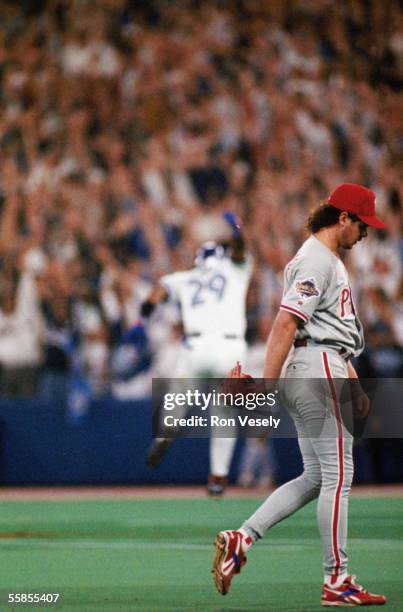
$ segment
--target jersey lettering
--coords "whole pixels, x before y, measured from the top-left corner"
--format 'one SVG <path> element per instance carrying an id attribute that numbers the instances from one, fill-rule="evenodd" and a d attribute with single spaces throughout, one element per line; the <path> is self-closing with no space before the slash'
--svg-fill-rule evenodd
<path id="1" fill-rule="evenodd" d="M 221 274 L 214 274 L 207 282 L 203 283 L 201 281 L 194 279 L 189 280 L 189 285 L 194 286 L 194 292 L 191 299 L 191 306 L 196 306 L 204 304 L 208 298 L 208 294 L 212 294 L 216 296 L 217 301 L 221 301 L 224 295 L 227 280 L 225 276 Z"/>
<path id="2" fill-rule="evenodd" d="M 195 290 L 194 291 L 191 301 L 191 305 L 194 306 L 200 305 L 204 303 L 204 301 L 201 296 L 201 294 L 203 287 L 202 283 L 199 281 L 193 279 L 189 281 L 189 285 L 193 286 Z"/>
<path id="3" fill-rule="evenodd" d="M 354 314 L 354 310 L 351 298 L 351 294 L 349 288 L 343 288 L 341 292 L 340 299 L 340 303 L 341 311 L 340 313 L 341 319 L 351 318 Z"/>
<path id="4" fill-rule="evenodd" d="M 227 280 L 226 281 L 226 277 L 221 274 L 215 274 L 210 280 L 208 284 L 208 288 L 217 295 L 217 301 L 221 301 L 223 297 Z"/>

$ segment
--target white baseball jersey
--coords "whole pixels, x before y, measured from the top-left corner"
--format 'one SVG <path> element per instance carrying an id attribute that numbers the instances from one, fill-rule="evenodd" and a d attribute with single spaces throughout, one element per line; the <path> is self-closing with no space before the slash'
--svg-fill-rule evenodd
<path id="1" fill-rule="evenodd" d="M 300 318 L 301 322 L 296 335 L 296 339 L 310 339 L 314 342 L 332 348 L 345 350 L 356 356 L 360 354 L 364 347 L 363 329 L 354 305 L 347 271 L 342 261 L 325 245 L 313 235 L 307 239 L 295 256 L 285 268 L 284 277 L 284 292 L 280 308 L 296 315 Z"/>
<path id="2" fill-rule="evenodd" d="M 175 300 L 180 303 L 185 334 L 190 337 L 195 334 L 208 335 L 244 337 L 246 329 L 246 296 L 252 271 L 252 259 L 249 255 L 243 263 L 237 264 L 227 257 L 219 258 L 211 257 L 206 260 L 205 265 L 186 271 L 178 272 L 162 277 L 159 282 L 169 293 L 170 299 Z"/>

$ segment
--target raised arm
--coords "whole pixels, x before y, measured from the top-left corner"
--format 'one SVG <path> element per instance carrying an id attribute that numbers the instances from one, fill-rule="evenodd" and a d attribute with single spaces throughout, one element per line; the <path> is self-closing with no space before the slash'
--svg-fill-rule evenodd
<path id="1" fill-rule="evenodd" d="M 230 256 L 231 260 L 235 263 L 240 263 L 240 264 L 245 262 L 245 239 L 242 230 L 240 221 L 232 211 L 226 211 L 223 216 L 225 220 L 231 228 L 232 234 L 230 245 Z"/>

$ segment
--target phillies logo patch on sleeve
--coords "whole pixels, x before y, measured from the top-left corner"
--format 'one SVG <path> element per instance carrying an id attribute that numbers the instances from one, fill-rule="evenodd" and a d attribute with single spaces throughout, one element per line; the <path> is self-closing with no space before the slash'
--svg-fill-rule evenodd
<path id="1" fill-rule="evenodd" d="M 313 277 L 305 279 L 297 280 L 295 284 L 295 290 L 298 296 L 304 300 L 319 296 L 320 292 L 317 286 L 316 279 Z"/>

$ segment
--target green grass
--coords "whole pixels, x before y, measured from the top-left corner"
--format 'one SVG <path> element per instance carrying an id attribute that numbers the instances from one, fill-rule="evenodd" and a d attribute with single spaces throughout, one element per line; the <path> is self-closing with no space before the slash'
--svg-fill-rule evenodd
<path id="1" fill-rule="evenodd" d="M 136 610 L 145 612 L 176 611 L 282 611 L 309 612 L 322 609 L 318 603 L 322 579 L 321 550 L 316 526 L 315 505 L 311 504 L 273 529 L 249 554 L 249 560 L 241 575 L 235 578 L 229 595 L 222 597 L 214 589 L 211 573 L 212 543 L 218 529 L 237 527 L 261 503 L 259 499 L 129 500 L 34 502 L 2 502 L 0 516 L 0 591 L 3 597 L 5 592 L 60 592 L 63 597 L 63 610 L 87 611 L 104 610 Z M 385 612 L 403 611 L 403 498 L 352 498 L 350 504 L 350 532 L 349 545 L 350 567 L 370 589 L 388 595 L 389 602 Z M 3 603 L 1 610 L 12 610 Z"/>

